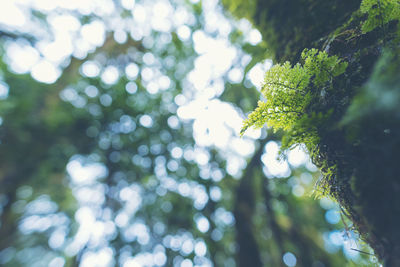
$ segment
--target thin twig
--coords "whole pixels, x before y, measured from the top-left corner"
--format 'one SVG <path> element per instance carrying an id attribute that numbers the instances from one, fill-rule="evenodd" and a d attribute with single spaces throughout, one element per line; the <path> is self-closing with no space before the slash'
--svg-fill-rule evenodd
<path id="1" fill-rule="evenodd" d="M 375 256 L 376 255 L 366 252 L 353 248 L 350 249 L 364 254 L 366 254 L 371 256 Z"/>

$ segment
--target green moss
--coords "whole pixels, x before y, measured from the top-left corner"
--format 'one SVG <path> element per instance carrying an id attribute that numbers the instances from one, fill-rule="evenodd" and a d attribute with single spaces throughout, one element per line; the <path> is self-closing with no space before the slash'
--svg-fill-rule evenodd
<path id="1" fill-rule="evenodd" d="M 367 20 L 362 23 L 362 30 L 364 34 L 371 31 L 378 27 L 384 28 L 387 23 L 391 21 L 400 19 L 400 2 L 397 0 L 363 0 L 360 7 L 360 11 L 368 16 Z"/>

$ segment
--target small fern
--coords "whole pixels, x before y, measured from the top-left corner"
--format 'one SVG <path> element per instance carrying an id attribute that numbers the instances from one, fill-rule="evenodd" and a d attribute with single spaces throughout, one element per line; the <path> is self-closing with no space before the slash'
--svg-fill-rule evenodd
<path id="1" fill-rule="evenodd" d="M 347 63 L 342 61 L 336 56 L 329 56 L 326 52 L 322 52 L 315 49 L 307 50 L 307 49 L 302 52 L 302 58 L 303 64 L 298 63 L 293 66 L 288 62 L 281 65 L 278 64 L 272 67 L 266 74 L 261 93 L 266 98 L 266 102 L 259 101 L 258 106 L 248 117 L 243 124 L 241 135 L 250 127 L 261 128 L 265 123 L 276 131 L 281 129 L 289 132 L 294 130 L 299 127 L 298 123 L 302 117 L 307 115 L 306 109 L 311 103 L 319 98 L 325 85 L 331 83 L 333 78 L 343 73 L 347 67 Z"/>

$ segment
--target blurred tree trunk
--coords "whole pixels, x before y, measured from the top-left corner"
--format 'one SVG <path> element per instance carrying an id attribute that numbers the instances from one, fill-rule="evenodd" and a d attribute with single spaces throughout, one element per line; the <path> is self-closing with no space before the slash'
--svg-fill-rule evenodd
<path id="1" fill-rule="evenodd" d="M 249 266 L 256 267 L 262 267 L 262 264 L 258 245 L 255 236 L 252 220 L 254 214 L 255 204 L 255 194 L 253 189 L 254 183 L 254 173 L 260 168 L 262 163 L 260 159 L 267 139 L 260 141 L 259 147 L 244 171 L 241 181 L 236 190 L 236 200 L 234 206 L 235 227 L 236 231 L 238 265 L 238 267 L 245 267 Z"/>

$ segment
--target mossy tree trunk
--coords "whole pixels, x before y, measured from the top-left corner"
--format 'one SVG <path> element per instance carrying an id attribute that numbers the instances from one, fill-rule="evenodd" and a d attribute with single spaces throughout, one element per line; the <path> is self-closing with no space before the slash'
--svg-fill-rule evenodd
<path id="1" fill-rule="evenodd" d="M 368 15 L 359 11 L 361 0 L 255 0 L 246 6 L 250 8 L 245 13 L 246 1 L 224 0 L 225 6 L 239 16 L 246 16 L 259 28 L 269 48 L 269 52 L 277 64 L 288 60 L 295 64 L 299 59 L 304 48 L 316 48 L 338 56 L 349 64 L 345 74 L 340 80 L 331 82 L 335 92 L 321 100 L 334 112 L 329 119 L 328 127 L 321 127 L 316 130 L 319 136 L 318 153 L 311 156 L 326 178 L 324 182 L 329 194 L 336 199 L 352 222 L 360 237 L 369 244 L 380 261 L 386 266 L 400 266 L 400 181 L 398 174 L 400 143 L 400 65 L 397 21 L 382 23 L 390 20 L 381 14 L 382 25 L 366 33 L 362 27 Z M 377 8 L 381 1 L 377 0 Z"/>

